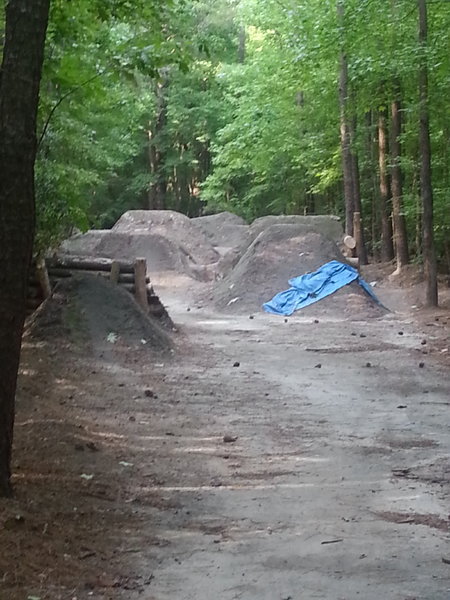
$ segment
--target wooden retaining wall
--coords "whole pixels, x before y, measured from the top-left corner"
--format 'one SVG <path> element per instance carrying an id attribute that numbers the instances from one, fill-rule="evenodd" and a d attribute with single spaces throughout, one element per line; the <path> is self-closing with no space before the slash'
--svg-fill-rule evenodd
<path id="1" fill-rule="evenodd" d="M 137 258 L 133 261 L 118 260 L 103 258 L 68 255 L 56 255 L 37 262 L 32 270 L 28 286 L 27 309 L 28 315 L 35 311 L 50 294 L 59 281 L 70 278 L 77 274 L 87 273 L 107 278 L 133 295 L 138 303 L 145 312 L 159 319 L 170 319 L 165 308 L 155 293 L 147 272 L 146 258 Z"/>

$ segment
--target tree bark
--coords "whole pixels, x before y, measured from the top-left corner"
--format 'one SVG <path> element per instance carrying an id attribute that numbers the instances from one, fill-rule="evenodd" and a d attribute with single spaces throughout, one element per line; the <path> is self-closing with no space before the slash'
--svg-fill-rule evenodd
<path id="1" fill-rule="evenodd" d="M 148 133 L 149 143 L 149 156 L 150 170 L 153 176 L 153 181 L 150 186 L 148 195 L 149 209 L 164 209 L 166 204 L 167 182 L 167 177 L 165 171 L 165 166 L 166 152 L 164 146 L 164 132 L 167 122 L 167 105 L 166 90 L 169 84 L 168 76 L 165 72 L 161 74 L 162 81 L 156 84 L 156 89 L 157 111 L 154 123 Z"/>
<path id="2" fill-rule="evenodd" d="M 426 49 L 427 51 L 427 11 L 426 0 L 418 0 L 419 22 L 419 46 L 421 50 L 421 55 L 419 71 L 420 126 L 419 137 L 421 170 L 420 171 L 422 210 L 422 241 L 424 268 L 426 287 L 426 296 L 425 301 L 427 306 L 438 306 L 437 269 L 434 242 L 433 217 L 433 200 L 431 176 L 431 150 L 429 126 L 428 91 L 428 71 Z"/>
<path id="3" fill-rule="evenodd" d="M 356 242 L 356 251 L 360 264 L 364 265 L 368 264 L 367 252 L 366 248 L 364 232 L 362 224 L 362 208 L 361 199 L 360 176 L 359 163 L 357 151 L 355 146 L 356 142 L 357 120 L 355 116 L 351 123 L 351 139 L 352 147 L 351 151 L 352 163 L 353 200 L 354 211 L 353 222 L 355 225 L 355 214 L 358 213 L 358 229 L 353 232 Z"/>
<path id="4" fill-rule="evenodd" d="M 397 265 L 397 270 L 400 271 L 409 261 L 408 243 L 407 232 L 405 217 L 403 213 L 403 190 L 402 171 L 400 162 L 401 158 L 401 146 L 400 137 L 402 130 L 401 99 L 401 90 L 399 81 L 395 81 L 394 84 L 395 97 L 391 105 L 391 132 L 392 136 L 391 145 L 391 159 L 392 163 L 391 176 L 392 205 L 393 211 L 394 233 L 395 250 Z"/>
<path id="5" fill-rule="evenodd" d="M 368 228 L 370 232 L 370 243 L 372 256 L 374 260 L 379 260 L 379 249 L 377 243 L 381 236 L 380 230 L 379 207 L 379 190 L 377 174 L 375 167 L 378 159 L 378 148 L 374 133 L 376 129 L 376 124 L 373 111 L 371 110 L 366 113 L 365 124 L 366 131 L 365 140 L 365 169 L 364 176 L 367 187 L 367 193 L 370 198 L 370 228 Z"/>
<path id="6" fill-rule="evenodd" d="M 387 121 L 386 110 L 382 109 L 379 113 L 378 130 L 379 154 L 379 174 L 381 230 L 382 235 L 381 244 L 381 257 L 382 261 L 391 261 L 394 257 L 394 252 L 392 236 L 392 224 L 389 213 L 390 185 L 387 168 L 388 146 Z"/>
<path id="7" fill-rule="evenodd" d="M 350 142 L 350 130 L 348 118 L 348 64 L 343 41 L 342 40 L 340 54 L 339 85 L 340 126 L 341 147 L 344 190 L 345 214 L 345 232 L 349 235 L 353 235 L 354 192 L 353 183 L 353 167 Z M 338 21 L 341 27 L 344 28 L 344 19 L 345 11 L 343 1 L 339 0 L 337 6 Z"/>
<path id="8" fill-rule="evenodd" d="M 238 40 L 238 63 L 243 64 L 245 63 L 246 55 L 246 33 L 245 26 L 241 25 L 239 29 Z"/>
<path id="9" fill-rule="evenodd" d="M 34 165 L 37 145 L 36 134 L 36 125 L 39 91 L 50 0 L 10 0 L 5 7 L 6 24 L 0 85 L 0 247 L 2 259 L 2 269 L 0 273 L 0 452 L 0 495 L 10 495 L 12 490 L 10 481 L 16 386 L 20 356 L 21 340 L 26 310 L 27 286 L 34 238 L 35 218 L 34 189 Z"/>

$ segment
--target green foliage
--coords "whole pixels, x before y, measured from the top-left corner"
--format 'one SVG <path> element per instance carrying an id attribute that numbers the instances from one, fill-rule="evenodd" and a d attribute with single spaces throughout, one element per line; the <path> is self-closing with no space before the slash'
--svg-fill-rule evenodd
<path id="1" fill-rule="evenodd" d="M 109 188 L 129 162 L 133 162 L 140 149 L 145 135 L 144 124 L 154 105 L 150 82 L 163 66 L 172 65 L 183 70 L 187 69 L 187 55 L 172 29 L 177 14 L 182 12 L 178 2 L 161 3 L 78 0 L 74 2 L 57 0 L 52 3 L 52 10 L 47 41 L 47 56 L 43 75 L 40 114 L 40 141 L 36 172 L 37 218 L 38 225 L 36 251 L 41 252 L 55 245 L 75 227 L 83 229 L 103 218 L 97 213 L 102 207 L 107 219 L 111 211 L 105 206 Z"/>
<path id="2" fill-rule="evenodd" d="M 411 242 L 415 243 L 420 219 L 419 177 L 417 65 L 422 51 L 417 44 L 417 7 L 407 0 L 382 3 L 371 0 L 346 0 L 344 21 L 337 20 L 337 0 L 179 0 L 148 2 L 144 0 L 53 0 L 40 114 L 42 138 L 37 169 L 39 251 L 57 243 L 73 227 L 110 226 L 125 209 L 152 206 L 162 193 L 164 206 L 192 215 L 229 208 L 249 219 L 269 213 L 324 212 L 343 213 L 342 174 L 339 126 L 338 79 L 340 50 L 346 49 L 351 93 L 348 104 L 349 115 L 358 124 L 351 143 L 360 160 L 363 218 L 372 249 L 377 247 L 378 210 L 376 136 L 377 114 L 381 107 L 389 108 L 398 81 L 401 88 L 403 125 L 401 166 L 404 174 L 404 208 Z M 450 122 L 446 101 L 449 96 L 450 11 L 447 3 L 429 3 L 430 43 L 427 52 L 430 81 L 430 104 L 437 243 L 441 257 L 449 234 L 450 160 L 448 145 Z"/>

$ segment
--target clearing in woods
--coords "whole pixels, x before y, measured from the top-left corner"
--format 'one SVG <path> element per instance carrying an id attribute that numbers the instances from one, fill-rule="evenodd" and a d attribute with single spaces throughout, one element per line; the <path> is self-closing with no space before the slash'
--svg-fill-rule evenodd
<path id="1" fill-rule="evenodd" d="M 25 338 L 18 399 L 14 477 L 16 499 L 0 503 L 2 551 L 0 558 L 0 599 L 155 600 L 314 600 L 380 600 L 449 600 L 449 511 L 450 467 L 448 347 L 448 310 L 414 313 L 404 290 L 379 289 L 380 297 L 400 310 L 377 318 L 350 320 L 317 308 L 288 319 L 259 313 L 224 314 L 197 299 L 208 296 L 208 285 L 171 272 L 153 281 L 178 328 L 178 333 L 140 329 L 141 316 L 124 295 L 118 301 L 84 283 L 70 287 Z M 114 302 L 114 328 L 104 307 Z"/>

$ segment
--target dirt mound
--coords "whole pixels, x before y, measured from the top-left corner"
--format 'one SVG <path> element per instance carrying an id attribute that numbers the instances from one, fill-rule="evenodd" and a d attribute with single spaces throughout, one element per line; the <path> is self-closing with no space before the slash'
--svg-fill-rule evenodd
<path id="1" fill-rule="evenodd" d="M 95 351 L 101 351 L 117 343 L 131 347 L 143 347 L 162 352 L 170 350 L 172 346 L 170 337 L 152 317 L 148 317 L 137 304 L 129 293 L 118 286 L 111 284 L 106 278 L 87 275 L 80 275 L 60 283 L 51 297 L 36 312 L 27 327 L 27 335 L 43 341 L 62 340 L 82 346 L 88 345 Z"/>
<path id="2" fill-rule="evenodd" d="M 328 238 L 336 243 L 341 243 L 343 236 L 343 230 L 339 218 L 335 216 L 325 215 L 307 215 L 309 216 L 298 215 L 278 216 L 271 215 L 259 218 L 252 222 L 250 229 L 250 235 L 251 241 L 255 240 L 261 232 L 274 225 L 297 225 L 299 233 L 315 232 L 319 233 Z"/>
<path id="3" fill-rule="evenodd" d="M 221 248 L 240 248 L 249 244 L 249 227 L 242 218 L 234 214 L 227 212 L 222 212 L 217 214 L 204 216 L 191 219 L 191 222 L 205 234 L 210 243 L 220 251 Z"/>
<path id="4" fill-rule="evenodd" d="M 89 256 L 97 256 L 97 248 L 99 244 L 104 238 L 110 234 L 110 230 L 91 230 L 85 233 L 77 233 L 61 243 L 60 250 L 64 253 L 68 253 L 76 255 Z"/>
<path id="5" fill-rule="evenodd" d="M 217 262 L 219 257 L 204 233 L 192 223 L 188 217 L 178 212 L 166 210 L 135 210 L 124 213 L 112 228 L 112 232 L 131 235 L 142 234 L 149 234 L 167 239 L 180 249 L 182 253 L 188 257 L 192 264 L 205 265 Z"/>
<path id="6" fill-rule="evenodd" d="M 172 241 L 158 234 L 150 234 L 140 233 L 132 234 L 112 231 L 97 244 L 96 253 L 98 256 L 110 258 L 119 258 L 129 260 L 133 260 L 137 257 L 144 257 L 147 261 L 147 267 L 149 272 L 172 270 L 184 272 L 188 267 L 189 257 L 179 246 Z"/>
<path id="7" fill-rule="evenodd" d="M 230 274 L 217 285 L 214 294 L 214 302 L 219 309 L 237 312 L 249 312 L 261 309 L 262 304 L 272 298 L 275 294 L 288 288 L 288 279 L 316 270 L 325 263 L 334 260 L 345 260 L 334 242 L 320 233 L 306 232 L 299 233 L 298 225 L 290 225 L 272 225 L 260 233 L 241 258 Z M 354 318 L 373 316 L 380 316 L 384 311 L 370 299 L 357 283 L 352 283 L 329 297 L 302 310 L 300 314 L 326 314 Z"/>
<path id="8" fill-rule="evenodd" d="M 246 223 L 244 219 L 233 213 L 226 211 L 222 212 L 193 218 L 190 220 L 199 224 L 206 229 L 212 228 L 212 230 L 216 229 L 221 226 L 226 224 L 229 225 L 245 225 Z"/>
<path id="9" fill-rule="evenodd" d="M 202 280 L 211 280 L 214 276 L 214 267 L 218 262 L 220 257 L 202 230 L 193 224 L 189 218 L 174 211 L 128 211 L 120 218 L 111 230 L 95 230 L 73 236 L 61 244 L 62 252 L 83 256 L 102 257 L 116 259 L 133 260 L 138 256 L 146 259 L 150 274 L 155 272 L 174 271 Z"/>

